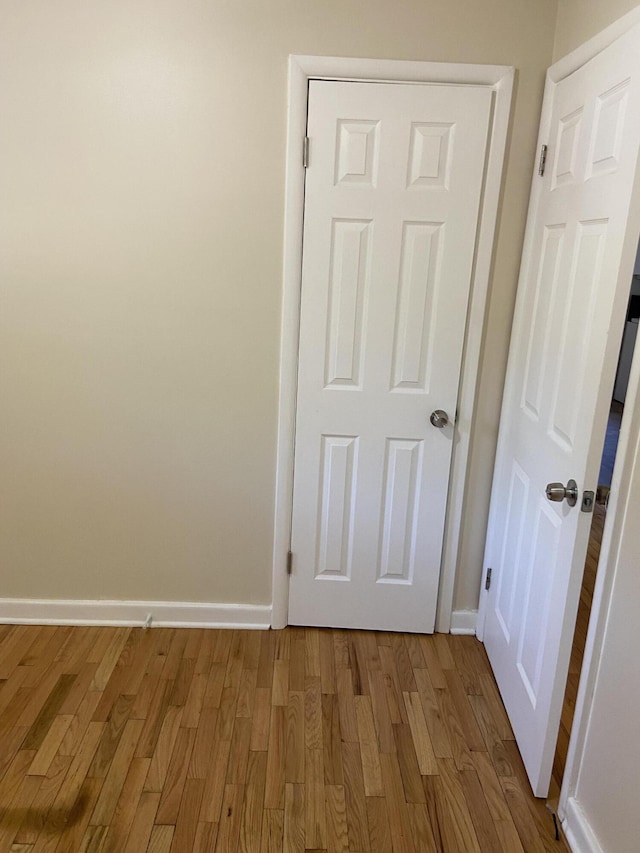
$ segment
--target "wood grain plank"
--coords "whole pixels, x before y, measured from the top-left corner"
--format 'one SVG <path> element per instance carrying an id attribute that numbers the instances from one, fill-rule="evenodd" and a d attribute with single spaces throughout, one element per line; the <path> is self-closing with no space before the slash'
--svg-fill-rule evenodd
<path id="1" fill-rule="evenodd" d="M 175 826 L 175 830 L 172 842 L 172 853 L 181 853 L 181 851 L 192 851 L 195 846 L 195 839 L 198 826 L 198 819 L 203 798 L 205 783 L 204 779 L 196 779 L 188 778 L 185 783 L 184 790 Z"/>
<path id="2" fill-rule="evenodd" d="M 62 715 L 54 718 L 51 725 L 38 750 L 28 771 L 29 775 L 46 776 L 50 766 L 55 756 L 59 749 L 73 719 L 73 715 Z"/>
<path id="3" fill-rule="evenodd" d="M 216 853 L 237 853 L 242 812 L 242 806 L 244 795 L 244 785 L 227 784 L 225 788 L 215 849 Z"/>
<path id="4" fill-rule="evenodd" d="M 252 718 L 256 692 L 257 676 L 257 668 L 251 669 L 243 669 L 239 686 L 236 712 L 236 716 L 250 719 Z"/>
<path id="5" fill-rule="evenodd" d="M 210 853 L 215 850 L 215 846 L 217 838 L 218 824 L 212 823 L 199 822 L 197 826 L 193 849 L 192 853 Z"/>
<path id="6" fill-rule="evenodd" d="M 408 804 L 408 808 L 409 822 L 411 827 L 413 840 L 416 850 L 422 853 L 437 853 L 437 851 L 427 808 L 426 804 Z"/>
<path id="7" fill-rule="evenodd" d="M 23 749 L 39 749 L 61 707 L 76 679 L 76 675 L 68 675 L 64 674 L 59 676 L 58 680 L 32 724 L 22 744 Z M 24 725 L 28 724 L 25 719 Z"/>
<path id="8" fill-rule="evenodd" d="M 174 825 L 157 825 L 153 828 L 147 851 L 147 853 L 170 853 L 172 844 L 173 836 L 175 829 Z"/>
<path id="9" fill-rule="evenodd" d="M 501 853 L 501 844 L 479 780 L 475 771 L 465 770 L 459 774 L 466 801 L 476 833 L 480 849 L 492 853 Z"/>
<path id="10" fill-rule="evenodd" d="M 16 843 L 34 844 L 37 840 L 40 833 L 44 827 L 46 820 L 64 780 L 72 760 L 71 756 L 65 756 L 57 755 L 52 762 L 46 776 L 42 778 L 40 786 L 29 811 L 22 815 L 20 820 L 16 820 L 18 827 L 15 839 Z"/>
<path id="11" fill-rule="evenodd" d="M 287 709 L 279 705 L 272 705 L 267 763 L 267 777 L 265 797 L 265 809 L 284 809 L 285 764 L 286 760 L 286 719 Z"/>
<path id="12" fill-rule="evenodd" d="M 305 720 L 304 716 L 305 702 L 305 695 L 303 691 L 291 691 L 288 698 L 286 728 L 286 751 L 285 782 L 303 784 L 305 780 Z"/>
<path id="13" fill-rule="evenodd" d="M 206 779 L 210 764 L 211 756 L 214 750 L 216 739 L 218 709 L 212 708 L 202 709 L 198 725 L 188 773 L 189 778 L 195 778 Z M 162 741 L 166 741 L 165 755 L 171 753 L 181 720 L 182 710 L 170 708 L 165 719 L 165 723 L 158 742 L 157 753 Z M 150 780 L 154 778 L 153 763 L 150 771 Z M 170 712 L 175 714 L 174 718 L 170 719 Z M 167 726 L 167 732 L 163 731 Z"/>
<path id="14" fill-rule="evenodd" d="M 284 821 L 284 810 L 264 809 L 263 814 L 263 823 L 261 837 L 260 853 L 282 853 L 283 845 Z"/>
<path id="15" fill-rule="evenodd" d="M 343 785 L 343 777 L 339 709 L 337 695 L 324 693 L 321 695 L 322 715 L 322 734 L 323 750 L 324 778 L 325 783 L 329 785 Z"/>
<path id="16" fill-rule="evenodd" d="M 335 694 L 337 690 L 333 636 L 333 632 L 329 629 L 325 629 L 320 632 L 319 638 L 320 644 L 320 666 L 321 692 L 324 694 Z"/>
<path id="17" fill-rule="evenodd" d="M 169 766 L 182 720 L 183 708 L 175 707 L 168 707 L 165 714 L 157 741 L 150 762 L 149 770 L 145 784 L 145 791 L 160 793 L 164 787 Z M 208 730 L 203 726 L 202 731 L 206 734 Z M 195 772 L 193 778 L 200 778 Z"/>
<path id="18" fill-rule="evenodd" d="M 298 628 L 292 628 L 291 632 L 289 666 L 289 690 L 293 692 L 305 691 L 305 652 L 306 646 L 304 629 Z"/>
<path id="19" fill-rule="evenodd" d="M 140 797 L 128 838 L 124 849 L 124 853 L 138 853 L 147 849 L 151 835 L 160 799 L 160 793 L 143 792 Z"/>
<path id="20" fill-rule="evenodd" d="M 352 849 L 356 851 L 370 851 L 370 846 L 366 800 L 359 744 L 343 742 L 342 746 L 344 775 L 344 788 L 346 807 L 349 842 Z"/>
<path id="21" fill-rule="evenodd" d="M 274 660 L 274 671 L 272 687 L 272 704 L 284 706 L 288 703 L 289 683 L 289 660 Z"/>
<path id="22" fill-rule="evenodd" d="M 322 749 L 323 745 L 323 729 L 322 712 L 321 685 L 319 676 L 306 679 L 305 696 L 305 745 L 307 749 Z"/>
<path id="23" fill-rule="evenodd" d="M 367 797 L 367 814 L 370 844 L 371 853 L 392 853 L 393 850 L 386 801 L 384 797 Z"/>
<path id="24" fill-rule="evenodd" d="M 124 783 L 121 788 L 115 808 L 100 853 L 121 853 L 125 846 L 136 815 L 150 761 L 148 758 L 138 759 L 134 758 L 130 764 Z"/>
<path id="25" fill-rule="evenodd" d="M 327 853 L 349 853 L 349 844 L 345 794 L 344 786 L 325 785 L 325 811 L 327 834 Z"/>
<path id="26" fill-rule="evenodd" d="M 219 824 L 231 745 L 229 741 L 216 741 L 209 759 L 209 767 L 207 772 L 205 788 L 199 821 Z"/>
<path id="27" fill-rule="evenodd" d="M 251 720 L 247 718 L 236 718 L 232 735 L 230 753 L 227 775 L 227 784 L 245 784 L 247 779 L 247 767 L 248 763 L 251 734 Z"/>
<path id="28" fill-rule="evenodd" d="M 306 750 L 305 761 L 305 784 L 304 788 L 305 802 L 305 842 L 308 848 L 325 848 L 327 839 L 326 824 L 324 782 L 323 751 L 316 749 Z"/>
<path id="29" fill-rule="evenodd" d="M 306 678 L 321 678 L 320 648 L 320 633 L 318 629 L 313 628 L 305 630 L 305 674 Z"/>
<path id="30" fill-rule="evenodd" d="M 378 671 L 369 673 L 372 708 L 378 739 L 379 748 L 381 753 L 395 753 L 396 746 L 387 698 L 384 673 Z"/>
<path id="31" fill-rule="evenodd" d="M 143 726 L 143 721 L 137 720 L 129 720 L 126 725 L 103 784 L 99 798 L 91 818 L 92 825 L 109 825 L 113 819 L 121 790 L 127 778 L 130 767 Z M 143 783 L 149 766 L 149 759 L 142 759 L 143 764 L 139 763 L 133 767 L 144 768 Z"/>
<path id="32" fill-rule="evenodd" d="M 370 696 L 357 696 L 355 700 L 358 732 L 365 792 L 366 797 L 380 797 L 384 796 L 377 735 L 374 721 Z"/>
<path id="33" fill-rule="evenodd" d="M 259 853 L 260 849 L 263 818 L 263 811 L 266 777 L 267 756 L 265 752 L 251 752 L 249 756 L 249 763 L 247 775 L 247 782 L 240 829 L 239 848 L 240 853 Z"/>
<path id="34" fill-rule="evenodd" d="M 437 758 L 453 758 L 453 751 L 447 730 L 442 718 L 436 695 L 427 670 L 418 669 L 414 671 L 418 691 L 434 752 Z"/>
<path id="35" fill-rule="evenodd" d="M 101 658 L 93 680 L 92 690 L 103 691 L 106 687 L 129 636 L 132 628 L 120 628 L 115 630 L 113 637 L 109 645 L 104 654 Z"/>
<path id="36" fill-rule="evenodd" d="M 336 669 L 336 676 L 338 703 L 340 723 L 340 733 L 342 741 L 347 741 L 354 742 L 358 741 L 358 734 L 354 700 L 352 678 L 351 673 L 349 669 Z"/>
<path id="37" fill-rule="evenodd" d="M 304 853 L 305 849 L 305 800 L 304 785 L 287 783 L 285 787 L 285 795 L 283 849 L 285 853 Z"/>
<path id="38" fill-rule="evenodd" d="M 408 805 L 404 796 L 402 779 L 398 759 L 395 753 L 381 753 L 381 765 L 387 805 L 389 824 L 394 853 L 421 853 L 416 849 L 413 839 L 413 829 L 410 823 Z"/>
<path id="39" fill-rule="evenodd" d="M 259 687 L 256 688 L 252 726 L 250 749 L 256 751 L 266 751 L 268 747 L 270 726 L 271 706 L 271 686 L 265 688 Z"/>
<path id="40" fill-rule="evenodd" d="M 433 775 L 439 773 L 437 762 L 423 710 L 419 694 L 405 692 L 403 696 L 420 772 L 423 775 Z"/>
<path id="41" fill-rule="evenodd" d="M 169 765 L 164 786 L 162 792 L 156 820 L 157 824 L 171 824 L 175 825 L 177 818 L 185 782 L 187 775 L 196 734 L 195 730 L 181 728 L 178 733 Z"/>

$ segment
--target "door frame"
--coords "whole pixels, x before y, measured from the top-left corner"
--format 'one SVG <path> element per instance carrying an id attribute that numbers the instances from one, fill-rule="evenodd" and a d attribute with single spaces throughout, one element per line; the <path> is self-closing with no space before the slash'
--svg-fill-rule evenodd
<path id="1" fill-rule="evenodd" d="M 590 719 L 592 698 L 594 693 L 604 644 L 613 585 L 620 561 L 621 539 L 626 518 L 632 509 L 630 497 L 630 477 L 640 438 L 640 340 L 635 347 L 613 474 L 611 494 L 603 536 L 593 599 L 566 764 L 560 794 L 558 812 L 564 833 L 574 850 L 593 850 L 600 849 L 576 796 Z M 545 96 L 542 109 L 537 149 L 547 141 L 555 86 L 635 27 L 640 25 L 640 5 L 622 17 L 552 65 L 547 71 Z M 627 225 L 618 280 L 630 286 L 640 233 L 640 168 L 636 173 L 627 220 Z M 488 595 L 484 585 L 488 565 L 485 557 L 478 615 L 477 638 L 483 640 Z M 533 214 L 541 189 L 536 181 L 537 165 L 535 161 L 528 216 Z M 531 234 L 527 234 L 523 249 L 521 268 L 526 270 L 531 254 Z M 618 329 L 612 329 L 612 347 L 622 345 L 623 317 Z M 637 42 L 640 46 L 640 29 Z M 487 530 L 491 527 L 490 516 Z"/>
<path id="2" fill-rule="evenodd" d="M 583 66 L 640 22 L 640 7 L 638 7 L 548 68 L 546 75 L 546 82 L 541 114 L 536 150 L 539 154 L 542 145 L 550 142 L 549 137 L 555 89 L 558 84 Z M 486 576 L 488 568 L 487 554 L 490 549 L 490 537 L 493 526 L 492 517 L 490 513 L 487 526 L 487 537 L 477 620 L 476 637 L 483 642 L 487 610 L 488 593 L 486 589 Z M 528 222 L 535 214 L 543 188 L 538 181 L 538 155 L 534 163 L 527 217 Z M 528 229 L 525 233 L 519 280 L 530 265 L 533 246 L 533 232 Z M 632 252 L 634 260 L 637 249 L 637 239 L 632 251 L 632 241 L 627 234 L 622 255 L 621 272 L 625 269 Z M 628 219 L 632 219 L 640 201 L 637 197 L 637 189 L 635 187 Z M 509 379 L 509 372 L 505 378 L 505 387 Z M 633 268 L 633 260 L 630 261 L 631 272 Z M 623 329 L 620 328 L 620 343 Z M 608 346 L 616 346 L 615 341 Z"/>
<path id="3" fill-rule="evenodd" d="M 640 442 L 640 339 L 634 350 L 627 393 L 612 478 L 611 498 L 608 505 L 584 653 L 566 763 L 561 788 L 558 811 L 564 833 L 574 850 L 596 850 L 600 847 L 576 796 L 591 716 L 591 707 L 603 653 L 614 581 L 622 559 L 621 553 L 626 523 L 633 509 L 631 497 L 631 480 Z M 640 47 L 640 6 L 629 12 L 552 66 L 547 73 L 555 84 L 580 67 L 635 27 L 639 27 L 637 42 Z M 636 173 L 628 215 L 620 275 L 630 286 L 640 234 L 640 167 Z M 622 344 L 623 325 L 621 323 L 617 340 L 618 347 Z"/>
<path id="4" fill-rule="evenodd" d="M 286 626 L 288 615 L 288 594 L 287 555 L 290 547 L 293 500 L 294 455 L 304 200 L 303 140 L 306 134 L 309 79 L 322 79 L 344 81 L 487 86 L 494 93 L 469 305 L 467 315 L 456 424 L 456 431 L 447 502 L 435 631 L 450 632 L 452 608 L 471 433 L 474 419 L 479 357 L 483 341 L 484 323 L 511 110 L 515 69 L 507 66 L 289 55 L 288 116 L 286 157 L 283 277 L 280 354 L 273 562 L 272 567 L 272 604 L 271 627 L 277 630 Z"/>

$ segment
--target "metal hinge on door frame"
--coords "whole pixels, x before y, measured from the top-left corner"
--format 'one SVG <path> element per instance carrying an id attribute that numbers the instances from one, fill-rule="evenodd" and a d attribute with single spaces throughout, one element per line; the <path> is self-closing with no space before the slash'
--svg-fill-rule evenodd
<path id="1" fill-rule="evenodd" d="M 544 176 L 547 156 L 548 147 L 545 143 L 541 147 L 538 169 L 539 176 Z"/>
<path id="2" fill-rule="evenodd" d="M 305 135 L 303 142 L 303 168 L 307 168 L 309 164 L 309 137 Z"/>
<path id="3" fill-rule="evenodd" d="M 485 583 L 485 590 L 489 591 L 491 584 L 492 568 L 488 568 L 487 571 Z"/>
<path id="4" fill-rule="evenodd" d="M 291 575 L 292 573 L 293 557 L 293 553 L 290 549 L 287 553 L 286 566 L 286 571 L 287 575 Z"/>

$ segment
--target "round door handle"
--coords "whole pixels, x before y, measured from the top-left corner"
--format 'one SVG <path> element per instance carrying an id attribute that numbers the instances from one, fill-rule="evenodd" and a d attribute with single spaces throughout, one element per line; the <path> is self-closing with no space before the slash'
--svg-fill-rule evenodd
<path id="1" fill-rule="evenodd" d="M 576 504 L 578 496 L 578 490 L 576 481 L 570 478 L 566 487 L 561 483 L 556 482 L 550 483 L 546 486 L 546 495 L 549 501 L 560 502 L 566 499 L 570 507 Z"/>
<path id="2" fill-rule="evenodd" d="M 430 421 L 433 426 L 440 429 L 444 428 L 449 422 L 448 414 L 443 410 L 437 409 L 431 413 L 430 417 Z"/>

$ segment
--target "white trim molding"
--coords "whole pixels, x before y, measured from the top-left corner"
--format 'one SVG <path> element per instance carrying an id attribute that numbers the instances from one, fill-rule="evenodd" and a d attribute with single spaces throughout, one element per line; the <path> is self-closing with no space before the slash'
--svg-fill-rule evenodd
<path id="1" fill-rule="evenodd" d="M 452 612 L 451 616 L 450 633 L 460 635 L 475 635 L 476 631 L 478 610 L 460 610 Z"/>
<path id="2" fill-rule="evenodd" d="M 479 65 L 312 56 L 289 56 L 288 122 L 286 164 L 282 311 L 272 590 L 272 629 L 287 625 L 288 599 L 287 553 L 290 546 L 293 491 L 293 465 L 295 429 L 303 217 L 304 211 L 304 170 L 302 164 L 302 142 L 306 134 L 308 81 L 315 79 L 485 86 L 493 91 L 493 109 L 467 324 L 459 393 L 456 443 L 452 462 L 443 547 L 436 625 L 436 631 L 450 632 L 452 607 L 465 493 L 470 440 L 474 417 L 477 380 L 491 267 L 515 72 L 512 66 Z"/>
<path id="3" fill-rule="evenodd" d="M 161 601 L 27 599 L 6 599 L 0 599 L 0 624 L 75 625 L 159 627 L 268 629 L 271 621 L 271 606 L 239 604 Z"/>
<path id="4" fill-rule="evenodd" d="M 566 814 L 562 822 L 562 829 L 572 853 L 604 853 L 603 849 L 599 843 L 578 802 L 572 797 L 567 800 L 566 807 Z"/>

